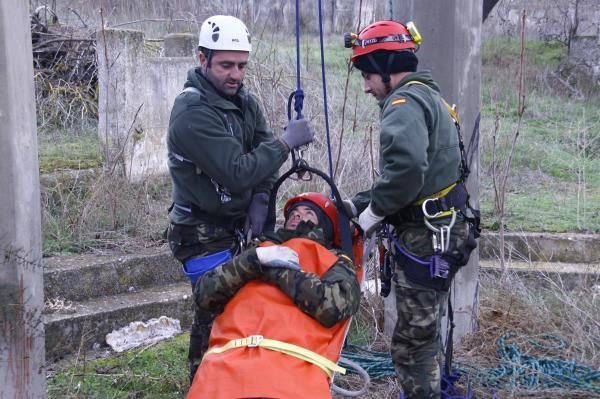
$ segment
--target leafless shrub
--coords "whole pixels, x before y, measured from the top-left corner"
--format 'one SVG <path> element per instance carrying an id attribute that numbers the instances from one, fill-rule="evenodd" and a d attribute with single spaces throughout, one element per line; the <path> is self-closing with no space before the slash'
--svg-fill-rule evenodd
<path id="1" fill-rule="evenodd" d="M 499 146 L 498 141 L 500 118 L 498 109 L 496 112 L 495 124 L 492 138 L 493 142 L 492 179 L 494 190 L 494 206 L 495 214 L 499 228 L 499 244 L 500 260 L 502 269 L 506 271 L 504 247 L 504 235 L 505 203 L 508 185 L 507 185 L 511 170 L 511 165 L 516 146 L 517 140 L 521 131 L 523 117 L 525 110 L 525 92 L 524 84 L 525 74 L 524 70 L 525 66 L 525 30 L 526 12 L 524 9 L 522 13 L 521 36 L 521 47 L 518 89 L 517 126 L 511 140 L 511 144 L 510 149 L 504 158 L 499 158 L 498 150 Z"/>
<path id="2" fill-rule="evenodd" d="M 87 28 L 79 29 L 54 25 L 47 19 L 41 19 L 34 13 L 31 20 L 33 53 L 35 76 L 35 90 L 37 109 L 38 127 L 44 130 L 77 128 L 97 118 L 97 99 L 96 86 L 97 82 L 95 52 L 93 31 Z"/>

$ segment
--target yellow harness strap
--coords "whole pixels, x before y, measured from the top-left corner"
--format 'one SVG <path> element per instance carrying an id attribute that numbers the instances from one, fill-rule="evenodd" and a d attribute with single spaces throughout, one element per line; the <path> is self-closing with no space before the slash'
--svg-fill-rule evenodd
<path id="1" fill-rule="evenodd" d="M 454 183 L 449 186 L 431 195 L 421 199 L 412 204 L 415 206 L 419 206 L 423 204 L 423 202 L 429 199 L 438 198 L 444 197 L 446 195 L 457 185 Z M 456 111 L 455 106 L 451 106 L 445 99 L 441 98 L 455 124 L 459 125 L 459 120 Z M 416 84 L 425 86 L 429 87 L 424 83 L 420 81 L 413 80 L 406 83 L 405 85 L 409 85 Z M 441 213 L 438 217 L 443 217 L 448 216 L 452 214 L 452 210 Z"/>
<path id="2" fill-rule="evenodd" d="M 211 348 L 206 354 L 218 353 L 223 353 L 231 349 L 245 347 L 251 348 L 258 347 L 283 353 L 287 355 L 295 357 L 315 365 L 323 370 L 331 380 L 333 373 L 337 372 L 344 375 L 346 373 L 346 369 L 338 365 L 326 358 L 314 352 L 296 345 L 272 339 L 266 339 L 260 335 L 253 335 L 245 338 L 235 339 L 220 347 Z"/>
<path id="3" fill-rule="evenodd" d="M 418 206 L 422 205 L 425 201 L 429 199 L 440 198 L 446 196 L 457 184 L 458 183 L 454 183 L 449 186 L 443 189 L 424 198 L 420 199 L 413 203 L 414 206 Z"/>
<path id="4" fill-rule="evenodd" d="M 447 109 L 451 117 L 456 124 L 459 124 L 459 121 L 458 116 L 456 112 L 455 106 L 451 106 L 445 99 L 441 98 Z M 429 86 L 424 83 L 419 81 L 414 80 L 406 83 L 405 86 L 415 84 L 421 85 L 429 87 Z"/>
<path id="5" fill-rule="evenodd" d="M 413 203 L 413 206 L 421 206 L 426 200 L 430 199 L 434 199 L 441 198 L 448 194 L 458 183 L 454 183 L 449 186 L 433 194 L 424 198 L 420 199 Z M 436 214 L 435 218 L 443 218 L 448 216 L 452 216 L 454 212 L 454 208 L 450 208 L 452 209 Z"/>

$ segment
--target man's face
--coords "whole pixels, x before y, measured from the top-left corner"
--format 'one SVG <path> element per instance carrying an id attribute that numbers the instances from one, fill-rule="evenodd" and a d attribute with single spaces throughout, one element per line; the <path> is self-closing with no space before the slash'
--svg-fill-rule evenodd
<path id="1" fill-rule="evenodd" d="M 219 91 L 228 96 L 235 95 L 239 89 L 243 81 L 245 74 L 249 56 L 249 52 L 235 51 L 214 51 L 212 55 L 211 64 L 208 68 L 208 59 L 204 54 L 200 53 L 199 57 L 201 69 L 207 78 Z"/>
<path id="2" fill-rule="evenodd" d="M 386 86 L 382 80 L 382 75 L 363 72 L 360 72 L 364 82 L 364 93 L 371 94 L 379 101 L 383 100 L 387 96 L 388 92 Z"/>
<path id="3" fill-rule="evenodd" d="M 318 224 L 318 219 L 317 215 L 314 210 L 307 206 L 303 205 L 299 205 L 290 211 L 288 218 L 284 226 L 287 229 L 296 229 L 299 223 L 303 221 L 307 222 L 311 222 L 316 225 Z"/>

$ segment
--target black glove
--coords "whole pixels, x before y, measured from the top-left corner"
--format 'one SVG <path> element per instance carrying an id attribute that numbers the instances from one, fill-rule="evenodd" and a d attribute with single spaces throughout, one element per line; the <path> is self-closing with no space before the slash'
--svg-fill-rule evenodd
<path id="1" fill-rule="evenodd" d="M 314 130 L 306 119 L 301 119 L 297 120 L 293 119 L 294 120 L 289 121 L 281 138 L 286 144 L 290 150 L 294 149 L 312 142 L 315 134 Z"/>
<path id="2" fill-rule="evenodd" d="M 247 233 L 251 227 L 254 236 L 262 233 L 268 213 L 269 197 L 267 193 L 257 193 L 253 195 L 247 214 L 244 230 Z"/>
<path id="3" fill-rule="evenodd" d="M 359 215 L 358 214 L 356 207 L 352 201 L 348 199 L 342 201 L 342 205 L 344 208 L 349 218 L 353 218 Z"/>

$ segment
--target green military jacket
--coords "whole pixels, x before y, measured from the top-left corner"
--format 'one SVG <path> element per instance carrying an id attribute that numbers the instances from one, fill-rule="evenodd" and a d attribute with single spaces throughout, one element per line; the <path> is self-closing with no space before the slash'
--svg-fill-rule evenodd
<path id="1" fill-rule="evenodd" d="M 379 176 L 370 190 L 358 194 L 352 199 L 359 213 L 370 203 L 374 212 L 381 216 L 394 215 L 417 200 L 437 192 L 457 181 L 460 175 L 460 157 L 459 142 L 456 127 L 439 93 L 439 88 L 428 71 L 411 73 L 403 78 L 388 96 L 379 103 L 381 110 Z M 418 81 L 426 84 L 407 84 L 411 81 Z"/>
<path id="2" fill-rule="evenodd" d="M 170 213 L 170 218 L 173 223 L 193 225 L 203 222 L 229 227 L 232 222 L 242 220 L 245 216 L 253 193 L 269 192 L 277 176 L 277 171 L 287 158 L 288 151 L 284 144 L 274 137 L 268 126 L 256 100 L 242 87 L 235 96 L 225 97 L 202 75 L 199 68 L 189 70 L 185 88 L 196 88 L 184 90 L 175 100 L 170 117 L 167 140 L 169 168 L 173 184 L 172 200 L 176 205 Z M 192 216 L 181 208 L 190 208 L 193 203 L 202 213 L 202 219 Z"/>
<path id="3" fill-rule="evenodd" d="M 347 256 L 339 256 L 337 262 L 321 277 L 311 273 L 281 268 L 262 268 L 256 253 L 256 247 L 245 251 L 230 261 L 208 272 L 199 279 L 194 290 L 194 298 L 199 309 L 216 314 L 221 313 L 229 300 L 249 281 L 259 279 L 279 287 L 303 311 L 326 327 L 330 327 L 352 316 L 359 308 L 361 294 L 354 265 Z M 311 224 L 301 223 L 296 230 L 280 229 L 275 237 L 269 237 L 269 240 L 279 243 L 298 237 L 308 238 L 325 245 L 322 230 Z M 343 255 L 343 251 L 333 249 L 334 254 Z"/>

